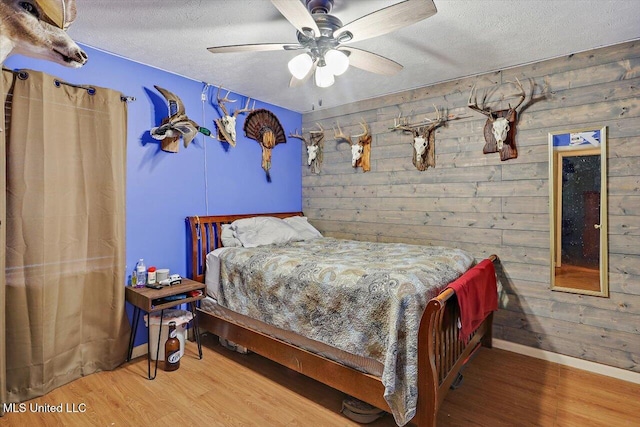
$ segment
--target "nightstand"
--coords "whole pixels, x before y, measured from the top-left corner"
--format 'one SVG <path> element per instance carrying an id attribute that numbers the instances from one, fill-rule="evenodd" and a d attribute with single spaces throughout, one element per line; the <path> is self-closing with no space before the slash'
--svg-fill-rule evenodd
<path id="1" fill-rule="evenodd" d="M 159 349 L 161 344 L 160 339 L 162 331 L 162 318 L 165 309 L 177 306 L 183 304 L 188 304 L 193 317 L 193 321 L 194 333 L 198 348 L 199 358 L 202 359 L 202 351 L 196 309 L 196 302 L 204 298 L 206 293 L 206 285 L 186 278 L 182 278 L 182 283 L 176 285 L 166 286 L 161 289 L 126 287 L 125 292 L 126 301 L 132 304 L 134 308 L 132 323 L 132 328 L 129 343 L 127 361 L 131 360 L 132 351 L 141 311 L 145 312 L 149 315 L 156 312 L 160 312 L 161 319 L 159 327 L 154 373 L 151 377 L 151 368 L 150 327 L 147 328 L 147 343 L 148 351 L 147 355 L 148 363 L 148 379 L 154 379 L 157 373 L 157 369 Z M 191 296 L 190 293 L 200 291 L 199 295 Z"/>

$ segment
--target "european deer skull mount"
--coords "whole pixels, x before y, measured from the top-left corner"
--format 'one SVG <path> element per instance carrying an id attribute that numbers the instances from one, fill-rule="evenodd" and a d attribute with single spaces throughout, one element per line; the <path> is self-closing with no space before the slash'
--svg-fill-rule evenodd
<path id="1" fill-rule="evenodd" d="M 363 133 L 355 135 L 348 136 L 343 133 L 338 123 L 337 124 L 338 131 L 334 130 L 335 138 L 337 142 L 345 142 L 350 143 L 352 155 L 352 165 L 354 168 L 361 167 L 364 173 L 370 170 L 370 154 L 372 137 L 366 122 L 362 121 L 360 124 L 363 129 Z M 353 138 L 359 138 L 356 142 L 352 142 Z"/>
<path id="2" fill-rule="evenodd" d="M 255 100 L 254 103 L 254 108 L 249 109 L 250 98 L 247 98 L 247 102 L 245 108 L 235 110 L 231 115 L 228 111 L 225 104 L 229 102 L 236 102 L 236 100 L 230 100 L 228 97 L 231 91 L 228 91 L 224 98 L 220 98 L 220 87 L 218 87 L 217 98 L 218 105 L 222 111 L 222 117 L 214 120 L 217 126 L 219 139 L 228 142 L 231 146 L 235 147 L 237 134 L 236 133 L 236 119 L 239 114 L 245 112 L 251 112 L 255 107 Z"/>
<path id="3" fill-rule="evenodd" d="M 443 116 L 441 111 L 434 105 L 436 115 L 435 119 L 426 118 L 421 122 L 413 124 L 409 123 L 407 118 L 402 118 L 400 114 L 394 121 L 394 125 L 390 130 L 401 130 L 406 132 L 410 132 L 413 136 L 413 143 L 412 141 L 413 152 L 412 163 L 418 170 L 423 171 L 430 167 L 435 167 L 435 130 L 439 127 L 443 125 L 449 120 L 457 117 L 450 115 Z"/>
<path id="4" fill-rule="evenodd" d="M 0 65 L 11 54 L 21 54 L 32 57 L 51 61 L 69 67 L 77 68 L 82 66 L 89 60 L 86 54 L 65 32 L 75 19 L 77 14 L 75 0 L 0 0 Z"/>
<path id="5" fill-rule="evenodd" d="M 311 130 L 310 133 L 309 138 L 307 138 L 301 134 L 294 133 L 290 133 L 289 137 L 302 140 L 305 144 L 307 152 L 307 163 L 313 173 L 318 174 L 320 173 L 323 155 L 323 150 L 324 130 L 320 124 L 316 123 L 319 130 Z"/>
<path id="6" fill-rule="evenodd" d="M 509 103 L 509 108 L 501 110 L 493 111 L 488 107 L 485 106 L 487 94 L 483 94 L 481 106 L 478 105 L 475 84 L 472 88 L 468 102 L 468 107 L 488 117 L 484 129 L 485 145 L 482 152 L 486 154 L 500 152 L 501 161 L 517 158 L 517 149 L 515 143 L 516 125 L 518 118 L 518 108 L 524 101 L 526 97 L 526 92 L 517 77 L 515 82 L 508 82 L 515 85 L 520 91 L 517 95 L 519 100 L 513 108 Z"/>

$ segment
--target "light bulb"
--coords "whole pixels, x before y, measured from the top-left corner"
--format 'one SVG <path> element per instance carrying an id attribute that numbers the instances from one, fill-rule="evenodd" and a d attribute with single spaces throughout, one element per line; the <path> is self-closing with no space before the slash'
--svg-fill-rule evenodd
<path id="1" fill-rule="evenodd" d="M 291 74 L 297 79 L 301 80 L 308 74 L 312 67 L 313 61 L 309 54 L 305 53 L 296 56 L 288 62 L 288 68 Z"/>
<path id="2" fill-rule="evenodd" d="M 331 71 L 334 75 L 338 76 L 344 73 L 348 69 L 349 65 L 349 58 L 345 53 L 335 49 L 330 49 L 325 53 L 324 57 L 327 65 Z"/>
<path id="3" fill-rule="evenodd" d="M 335 81 L 334 76 L 329 67 L 325 66 L 318 66 L 315 73 L 315 82 L 318 87 L 325 88 L 333 85 Z"/>

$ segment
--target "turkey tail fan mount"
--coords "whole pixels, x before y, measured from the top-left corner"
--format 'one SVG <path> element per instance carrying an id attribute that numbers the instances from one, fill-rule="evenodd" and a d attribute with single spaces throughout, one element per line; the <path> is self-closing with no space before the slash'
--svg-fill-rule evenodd
<path id="1" fill-rule="evenodd" d="M 258 109 L 250 113 L 246 119 L 243 128 L 246 136 L 257 141 L 262 146 L 262 168 L 268 173 L 271 166 L 271 151 L 278 143 L 286 143 L 286 137 L 285 132 L 277 117 L 271 111 L 264 109 Z"/>
<path id="2" fill-rule="evenodd" d="M 216 54 L 239 52 L 261 52 L 282 50 L 298 52 L 290 59 L 288 67 L 292 77 L 289 83 L 289 87 L 296 87 L 306 82 L 313 74 L 316 87 L 329 87 L 335 82 L 334 76 L 339 76 L 351 66 L 373 73 L 390 76 L 402 70 L 402 65 L 390 59 L 365 50 L 352 47 L 352 43 L 384 35 L 424 20 L 436 14 L 437 10 L 433 0 L 405 0 L 372 12 L 344 25 L 336 16 L 331 14 L 335 0 L 270 0 L 273 5 L 296 30 L 296 41 L 288 43 L 262 43 L 209 47 L 209 52 Z M 340 0 L 339 4 L 346 3 Z"/>

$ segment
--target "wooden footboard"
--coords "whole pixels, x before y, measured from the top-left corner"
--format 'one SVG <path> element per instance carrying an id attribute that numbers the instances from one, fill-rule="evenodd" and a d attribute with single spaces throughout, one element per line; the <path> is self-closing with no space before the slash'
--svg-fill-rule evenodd
<path id="1" fill-rule="evenodd" d="M 487 347 L 491 347 L 493 313 L 489 315 L 471 335 L 466 343 L 460 339 L 458 320 L 460 313 L 455 294 L 452 289 L 445 289 L 442 293 L 429 301 L 422 317 L 419 331 L 418 354 L 419 360 L 418 383 L 418 408 L 416 416 L 413 421 L 420 426 L 435 426 L 438 411 L 448 391 L 464 365 L 481 344 Z M 494 263 L 497 259 L 497 255 L 492 255 L 488 258 Z"/>
<path id="2" fill-rule="evenodd" d="M 471 336 L 466 344 L 459 339 L 457 322 L 459 311 L 455 294 L 450 288 L 428 302 L 420 324 L 418 348 L 419 355 L 418 386 L 418 402 L 417 413 L 411 423 L 420 426 L 435 426 L 438 411 L 451 385 L 471 355 L 480 345 L 491 346 L 491 335 L 492 315 L 488 316 Z M 384 387 L 379 377 L 366 374 L 272 337 L 237 324 L 199 309 L 199 324 L 201 329 L 230 340 L 258 354 L 386 411 L 391 411 L 383 397 Z M 246 215 L 187 217 L 190 227 L 192 270 L 192 279 L 204 282 L 204 269 L 206 254 L 220 245 L 220 225 L 241 218 L 258 215 Z M 282 218 L 301 214 L 299 211 L 290 213 L 263 214 Z M 494 261 L 498 258 L 493 254 L 490 259 Z"/>

